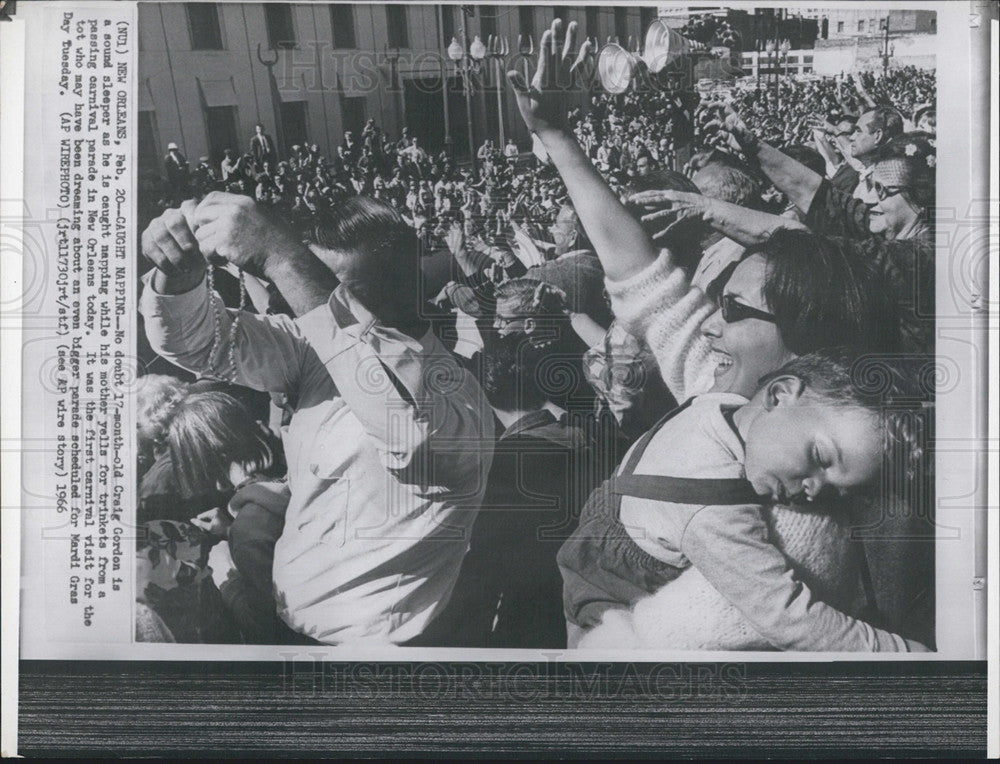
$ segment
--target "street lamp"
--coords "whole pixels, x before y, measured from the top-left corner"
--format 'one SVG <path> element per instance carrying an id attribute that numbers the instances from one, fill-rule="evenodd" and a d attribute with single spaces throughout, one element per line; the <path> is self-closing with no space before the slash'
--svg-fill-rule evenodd
<path id="1" fill-rule="evenodd" d="M 784 57 L 785 63 L 785 74 L 786 80 L 788 77 L 788 54 L 792 47 L 790 42 L 787 38 L 780 43 L 780 51 Z"/>
<path id="2" fill-rule="evenodd" d="M 448 57 L 456 64 L 456 68 L 462 77 L 466 106 L 470 160 L 474 174 L 478 172 L 478 167 L 475 146 L 474 127 L 471 101 L 473 89 L 471 65 L 478 70 L 487 53 L 486 47 L 477 34 L 470 46 L 467 54 L 463 44 L 459 42 L 457 38 L 453 38 L 447 50 Z M 463 12 L 462 23 L 462 38 L 466 40 L 466 19 Z"/>

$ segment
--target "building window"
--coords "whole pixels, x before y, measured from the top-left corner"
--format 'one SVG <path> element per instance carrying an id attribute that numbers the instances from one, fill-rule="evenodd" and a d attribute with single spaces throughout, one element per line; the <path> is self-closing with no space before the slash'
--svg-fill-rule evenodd
<path id="1" fill-rule="evenodd" d="M 838 21 L 837 24 L 837 32 L 839 33 L 843 33 L 844 31 L 845 23 L 842 21 Z"/>
<path id="2" fill-rule="evenodd" d="M 618 39 L 619 44 L 623 46 L 628 46 L 628 13 L 626 8 L 622 7 L 615 7 L 613 12 L 614 14 L 614 25 L 615 35 Z"/>
<path id="3" fill-rule="evenodd" d="M 497 32 L 497 7 L 492 5 L 484 5 L 479 7 L 480 31 L 481 38 L 485 43 L 491 35 L 496 36 Z"/>
<path id="4" fill-rule="evenodd" d="M 185 5 L 192 50 L 222 50 L 223 46 L 217 6 L 213 3 L 186 3 Z"/>
<path id="5" fill-rule="evenodd" d="M 221 162 L 225 149 L 232 149 L 238 153 L 240 144 L 237 133 L 236 124 L 236 106 L 218 106 L 205 108 L 207 134 L 209 143 L 209 154 L 211 162 Z"/>
<path id="6" fill-rule="evenodd" d="M 409 48 L 408 30 L 406 13 L 407 9 L 405 5 L 386 5 L 386 9 L 388 45 L 393 48 Z"/>
<path id="7" fill-rule="evenodd" d="M 519 12 L 519 25 L 520 33 L 527 38 L 533 38 L 535 33 L 534 26 L 534 8 L 531 6 L 520 6 L 518 10 Z"/>
<path id="8" fill-rule="evenodd" d="M 269 45 L 271 49 L 280 48 L 295 48 L 295 35 L 292 16 L 292 5 L 271 3 L 264 5 L 265 19 L 267 30 Z"/>
<path id="9" fill-rule="evenodd" d="M 282 129 L 283 149 L 286 156 L 290 154 L 292 145 L 304 146 L 308 144 L 308 136 L 306 103 L 301 101 L 294 101 L 290 102 L 281 102 L 280 107 L 280 114 Z"/>
<path id="10" fill-rule="evenodd" d="M 599 36 L 599 15 L 598 8 L 593 6 L 587 6 L 585 9 L 585 17 L 586 37 L 595 37 Z"/>
<path id="11" fill-rule="evenodd" d="M 936 17 L 937 16 L 933 17 L 929 20 L 929 26 L 932 31 L 936 31 Z"/>
<path id="12" fill-rule="evenodd" d="M 858 33 L 862 33 L 864 32 L 865 22 L 864 20 L 859 20 L 858 22 L 857 29 Z"/>
<path id="13" fill-rule="evenodd" d="M 367 117 L 366 110 L 366 98 L 363 96 L 341 96 L 342 119 L 343 127 L 345 132 L 351 131 L 358 140 L 365 126 Z"/>
<path id="14" fill-rule="evenodd" d="M 335 3 L 330 6 L 331 23 L 333 34 L 334 47 L 338 49 L 353 49 L 357 47 L 356 40 L 353 6 L 349 4 Z"/>

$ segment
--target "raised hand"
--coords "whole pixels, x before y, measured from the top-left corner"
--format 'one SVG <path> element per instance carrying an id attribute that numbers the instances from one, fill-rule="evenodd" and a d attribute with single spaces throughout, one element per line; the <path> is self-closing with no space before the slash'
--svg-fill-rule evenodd
<path id="1" fill-rule="evenodd" d="M 178 208 L 169 209 L 151 222 L 141 235 L 142 254 L 159 270 L 163 277 L 158 280 L 158 291 L 166 293 L 178 293 L 186 291 L 198 284 L 204 275 L 206 263 L 201 253 L 194 233 L 193 214 L 198 203 L 193 200 L 187 200 Z"/>
<path id="2" fill-rule="evenodd" d="M 529 85 L 524 74 L 514 70 L 508 71 L 507 78 L 515 92 L 518 108 L 528 128 L 540 137 L 547 133 L 561 130 L 565 125 L 569 110 L 578 103 L 579 95 L 574 83 L 577 74 L 585 65 L 592 51 L 592 45 L 589 40 L 585 41 L 577 54 L 573 55 L 577 26 L 575 21 L 569 23 L 564 40 L 562 33 L 562 20 L 555 19 L 550 28 L 542 35 L 536 69 Z"/>
<path id="3" fill-rule="evenodd" d="M 669 225 L 652 236 L 654 242 L 664 238 L 674 225 L 687 218 L 694 217 L 704 219 L 710 214 L 711 202 L 709 198 L 698 193 L 669 190 L 651 190 L 636 193 L 627 198 L 628 203 L 657 209 L 642 216 L 641 221 L 645 223 L 666 220 L 670 221 Z M 663 210 L 664 205 L 670 206 Z"/>
<path id="4" fill-rule="evenodd" d="M 302 250 L 302 246 L 290 233 L 266 216 L 254 201 L 243 195 L 215 191 L 208 194 L 193 212 L 194 232 L 198 246 L 205 258 L 220 257 L 255 275 L 264 276 L 269 257 L 287 254 Z"/>

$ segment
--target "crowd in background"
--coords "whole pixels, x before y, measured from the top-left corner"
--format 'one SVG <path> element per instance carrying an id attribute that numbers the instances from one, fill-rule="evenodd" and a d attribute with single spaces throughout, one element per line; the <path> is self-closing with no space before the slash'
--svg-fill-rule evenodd
<path id="1" fill-rule="evenodd" d="M 174 145 L 165 160 L 165 179 L 146 179 L 140 204 L 148 223 L 188 199 L 222 191 L 252 199 L 314 250 L 365 249 L 352 235 L 394 236 L 397 223 L 413 230 L 418 246 L 394 254 L 422 261 L 398 266 L 414 277 L 422 319 L 461 369 L 475 380 L 489 404 L 492 459 L 478 517 L 468 529 L 470 548 L 420 632 L 406 643 L 526 647 L 617 644 L 674 645 L 852 649 L 830 636 L 799 633 L 801 621 L 754 638 L 693 637 L 639 605 L 669 591 L 674 612 L 698 611 L 691 621 L 708 633 L 720 622 L 702 623 L 703 612 L 734 606 L 711 599 L 730 582 L 711 567 L 723 563 L 681 547 L 715 589 L 677 577 L 683 555 L 665 558 L 589 507 L 627 455 L 633 473 L 669 413 L 700 392 L 754 401 L 759 378 L 833 344 L 927 358 L 931 355 L 933 295 L 934 73 L 906 66 L 881 77 L 783 78 L 777 86 L 699 95 L 692 91 L 593 95 L 570 111 L 565 127 L 613 195 L 602 210 L 588 209 L 600 195 L 573 173 L 554 142 L 549 163 L 487 140 L 477 151 L 477 171 L 444 153 L 431 155 L 407 131 L 391 137 L 370 119 L 360 135 L 345 133 L 333 155 L 323 155 L 315 144 L 293 146 L 282 155 L 260 125 L 247 152 L 228 149 L 220 163 L 203 157 L 192 167 Z M 143 560 L 151 586 L 140 599 L 140 639 L 249 642 L 342 641 L 308 626 L 308 608 L 289 604 L 273 549 L 287 538 L 284 514 L 297 488 L 281 481 L 301 457 L 281 441 L 302 409 L 304 392 L 261 383 L 262 374 L 235 373 L 237 356 L 222 349 L 227 324 L 216 323 L 211 352 L 200 371 L 185 352 L 164 348 L 163 309 L 144 311 L 151 344 L 143 349 L 149 372 L 140 401 L 140 520 L 149 524 Z M 864 595 L 834 589 L 808 552 L 796 557 L 796 522 L 779 513 L 768 515 L 771 530 L 807 581 L 840 609 L 876 626 L 871 649 L 892 649 L 880 629 L 906 637 L 905 645 L 933 645 L 933 561 L 924 542 L 927 495 L 909 492 L 907 500 L 920 506 L 890 544 L 866 551 Z M 212 283 L 227 308 L 263 316 L 301 315 L 280 285 L 218 265 Z M 828 336 L 823 300 L 842 300 L 868 330 L 884 321 L 885 337 Z M 753 321 L 778 327 L 783 346 L 764 367 L 760 348 L 742 349 L 730 333 Z M 844 278 L 879 285 L 887 304 L 818 293 L 816 283 Z M 754 256 L 770 264 L 764 287 L 744 286 Z M 653 554 L 641 586 L 621 583 L 640 556 Z M 362 278 L 338 276 L 370 310 Z M 638 240 L 649 258 L 617 273 Z M 552 495 L 564 497 L 565 514 L 542 512 Z M 797 497 L 779 487 L 772 498 L 779 505 L 796 503 Z M 578 535 L 584 526 L 610 542 L 593 545 Z M 674 578 L 695 592 L 686 606 Z M 530 129 L 542 133 L 530 110 L 521 105 Z M 228 558 L 219 557 L 217 539 L 227 540 Z M 699 302 L 682 316 L 675 305 Z M 621 227 L 610 237 L 602 219 Z M 338 555 L 334 529 L 329 554 Z"/>

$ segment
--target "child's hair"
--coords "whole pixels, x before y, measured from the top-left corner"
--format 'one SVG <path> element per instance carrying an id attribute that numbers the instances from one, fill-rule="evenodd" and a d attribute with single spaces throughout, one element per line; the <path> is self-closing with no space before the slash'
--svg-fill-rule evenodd
<path id="1" fill-rule="evenodd" d="M 167 441 L 176 477 L 182 493 L 188 496 L 196 496 L 214 492 L 228 480 L 230 465 L 240 464 L 248 475 L 275 475 L 283 468 L 280 452 L 273 436 L 251 416 L 245 407 L 234 398 L 222 392 L 191 393 L 177 406 L 168 428 Z"/>
<path id="2" fill-rule="evenodd" d="M 933 372 L 933 364 L 930 358 L 859 355 L 846 348 L 838 347 L 801 355 L 760 380 L 761 387 L 782 376 L 793 376 L 801 380 L 809 392 L 832 405 L 861 407 L 877 416 L 881 424 L 885 474 L 909 481 L 930 469 L 931 460 L 925 459 L 933 413 L 931 406 L 933 395 L 929 385 Z"/>
<path id="3" fill-rule="evenodd" d="M 136 385 L 136 410 L 138 445 L 140 452 L 155 452 L 163 446 L 168 425 L 176 407 L 188 393 L 188 383 L 169 375 L 149 374 L 138 378 Z"/>

